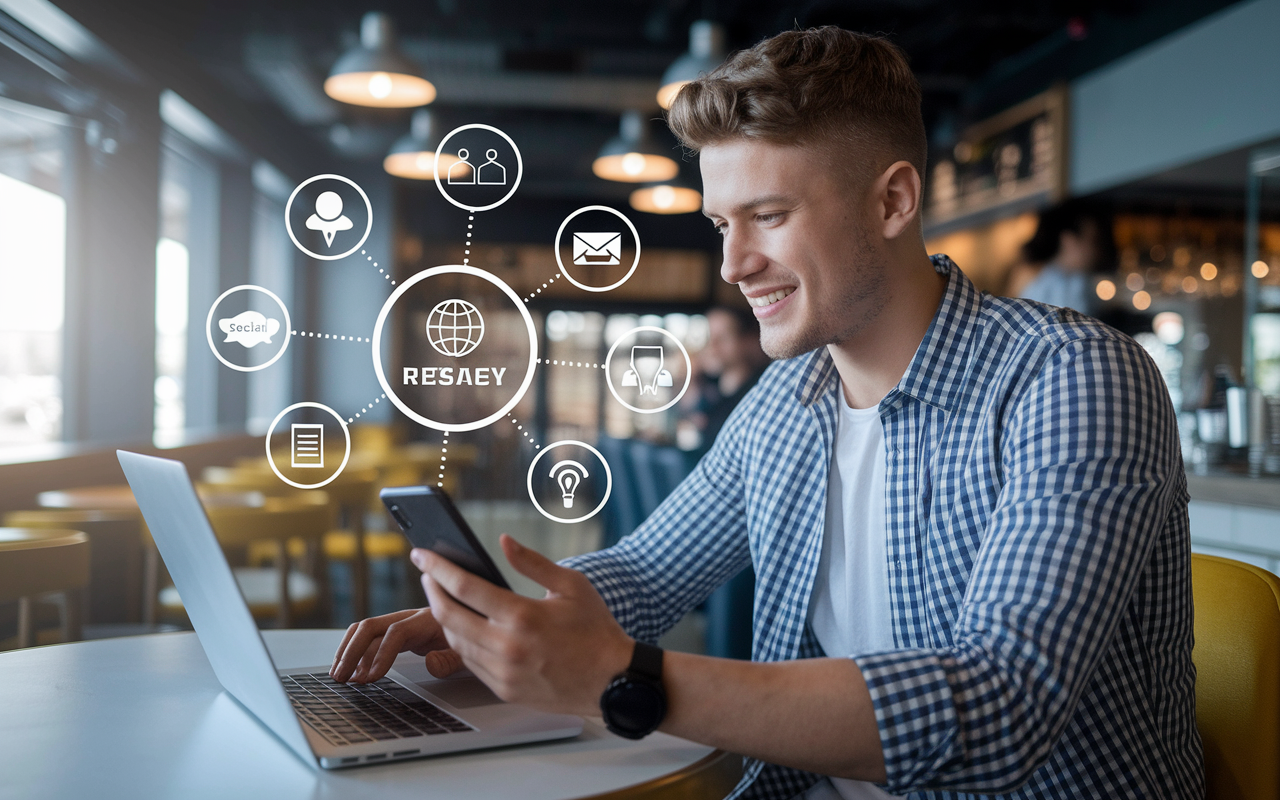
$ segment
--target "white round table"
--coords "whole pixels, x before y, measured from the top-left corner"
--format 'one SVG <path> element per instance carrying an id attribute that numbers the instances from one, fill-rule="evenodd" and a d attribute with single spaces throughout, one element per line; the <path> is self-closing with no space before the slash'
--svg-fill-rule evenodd
<path id="1" fill-rule="evenodd" d="M 170 798 L 192 800 L 327 798 L 393 800 L 519 798 L 530 800 L 601 795 L 633 798 L 661 796 L 684 782 L 718 794 L 731 788 L 741 761 L 711 748 L 659 733 L 635 743 L 609 734 L 597 720 L 587 719 L 583 734 L 572 740 L 330 771 L 306 764 L 221 689 L 194 634 L 176 633 L 75 643 L 0 653 L 0 798 Z M 334 630 L 263 631 L 278 669 L 329 663 L 343 632 Z M 405 653 L 395 666 L 411 680 L 429 680 L 419 657 Z"/>

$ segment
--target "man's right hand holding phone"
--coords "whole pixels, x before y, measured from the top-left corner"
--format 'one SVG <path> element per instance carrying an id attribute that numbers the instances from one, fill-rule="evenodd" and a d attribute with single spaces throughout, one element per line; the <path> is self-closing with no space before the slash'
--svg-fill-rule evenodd
<path id="1" fill-rule="evenodd" d="M 329 674 L 335 681 L 365 683 L 379 680 L 387 674 L 400 652 L 410 651 L 425 657 L 425 665 L 431 674 L 438 678 L 446 677 L 463 668 L 463 662 L 458 653 L 449 648 L 442 629 L 429 608 L 405 610 L 367 619 L 349 626 L 337 651 Z"/>

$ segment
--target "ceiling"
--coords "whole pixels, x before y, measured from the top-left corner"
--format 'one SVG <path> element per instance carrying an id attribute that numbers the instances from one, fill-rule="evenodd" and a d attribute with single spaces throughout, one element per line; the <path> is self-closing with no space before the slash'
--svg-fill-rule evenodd
<path id="1" fill-rule="evenodd" d="M 689 23 L 705 17 L 726 23 L 730 49 L 742 48 L 781 30 L 827 24 L 887 35 L 906 51 L 924 89 L 924 112 L 932 138 L 943 146 L 963 126 L 1063 79 L 1069 79 L 1227 5 L 1223 0 L 1078 0 L 978 0 L 962 3 L 939 0 L 872 0 L 866 2 L 727 0 L 639 2 L 635 0 L 388 0 L 377 5 L 331 0 L 56 0 L 57 4 L 95 31 L 106 28 L 108 41 L 150 74 L 174 75 L 228 100 L 222 106 L 302 136 L 298 144 L 352 160 L 379 161 L 395 138 L 407 131 L 409 112 L 354 108 L 331 102 L 319 88 L 332 63 L 356 41 L 360 17 L 370 9 L 389 12 L 399 28 L 403 50 L 420 62 L 441 93 L 433 107 L 450 128 L 455 121 L 484 121 L 506 129 L 526 151 L 531 192 L 572 197 L 602 191 L 590 172 L 591 157 L 615 131 L 620 110 L 636 107 L 660 116 L 653 96 L 663 69 L 686 49 Z"/>

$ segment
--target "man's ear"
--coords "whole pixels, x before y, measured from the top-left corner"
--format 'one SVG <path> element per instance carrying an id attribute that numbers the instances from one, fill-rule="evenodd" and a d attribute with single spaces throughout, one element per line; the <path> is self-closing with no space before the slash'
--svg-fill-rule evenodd
<path id="1" fill-rule="evenodd" d="M 885 239 L 892 240 L 901 235 L 920 214 L 922 180 L 913 165 L 906 161 L 898 161 L 889 166 L 881 176 L 876 185 L 879 210 L 881 214 L 882 234 Z"/>

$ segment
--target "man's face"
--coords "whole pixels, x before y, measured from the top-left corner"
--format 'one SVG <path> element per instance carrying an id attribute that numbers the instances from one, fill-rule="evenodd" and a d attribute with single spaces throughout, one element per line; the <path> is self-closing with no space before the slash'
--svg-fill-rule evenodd
<path id="1" fill-rule="evenodd" d="M 845 342 L 860 330 L 886 305 L 883 261 L 873 244 L 880 235 L 872 229 L 873 213 L 866 186 L 846 186 L 821 152 L 812 148 L 779 145 L 748 139 L 736 139 L 705 147 L 700 155 L 704 187 L 704 211 L 724 237 L 722 278 L 739 286 L 761 324 L 761 346 L 772 358 L 791 358 L 824 345 Z"/>

